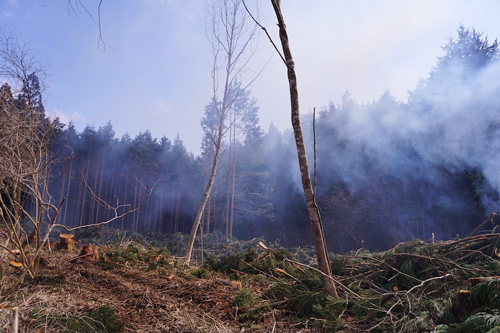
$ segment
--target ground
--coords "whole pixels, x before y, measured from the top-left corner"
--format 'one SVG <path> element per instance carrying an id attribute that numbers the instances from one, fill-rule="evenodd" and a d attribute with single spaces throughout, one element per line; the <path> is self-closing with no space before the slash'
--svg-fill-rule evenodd
<path id="1" fill-rule="evenodd" d="M 170 257 L 171 269 L 160 273 L 156 270 L 145 271 L 143 266 L 131 266 L 128 262 L 124 264 L 99 260 L 73 260 L 78 254 L 65 251 L 55 251 L 51 253 L 44 253 L 39 275 L 35 281 L 27 279 L 16 288 L 18 297 L 3 303 L 0 317 L 3 331 L 9 330 L 13 305 L 20 305 L 20 325 L 31 332 L 46 332 L 73 331 L 67 319 L 84 319 L 88 313 L 104 306 L 109 306 L 114 310 L 118 320 L 127 322 L 121 331 L 126 332 L 227 332 L 266 331 L 307 332 L 312 331 L 299 322 L 300 327 L 295 329 L 292 321 L 264 322 L 259 325 L 250 323 L 239 323 L 233 302 L 235 291 L 211 278 L 199 278 L 188 273 L 194 270 L 183 266 L 180 260 Z M 4 266 L 4 276 L 9 275 L 12 282 L 22 274 L 22 270 Z"/>
<path id="2" fill-rule="evenodd" d="M 489 233 L 433 243 L 417 240 L 401 243 L 384 252 L 373 252 L 363 249 L 341 255 L 331 255 L 331 264 L 339 295 L 338 300 L 326 294 L 314 264 L 313 252 L 303 247 L 291 250 L 264 245 L 261 240 L 225 243 L 215 251 L 214 242 L 203 242 L 212 246 L 211 252 L 205 255 L 205 266 L 186 266 L 183 259 L 174 255 L 173 249 L 183 247 L 174 234 L 172 240 L 158 247 L 157 241 L 145 241 L 140 238 L 102 246 L 93 260 L 78 258 L 78 252 L 44 250 L 38 275 L 34 280 L 25 275 L 26 270 L 9 264 L 12 256 L 8 251 L 0 252 L 0 331 L 11 331 L 12 315 L 18 306 L 22 332 L 327 332 L 422 332 L 443 333 L 500 332 L 500 238 L 500 234 Z"/>

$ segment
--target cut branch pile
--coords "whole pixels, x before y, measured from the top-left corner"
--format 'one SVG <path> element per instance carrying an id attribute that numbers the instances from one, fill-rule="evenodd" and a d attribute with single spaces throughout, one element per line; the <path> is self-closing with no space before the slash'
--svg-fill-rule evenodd
<path id="1" fill-rule="evenodd" d="M 357 319 L 362 318 L 361 322 L 374 322 L 377 317 L 380 321 L 370 329 L 393 330 L 429 331 L 439 329 L 444 325 L 451 327 L 458 326 L 473 311 L 482 307 L 486 304 L 469 302 L 470 292 L 467 288 L 471 285 L 471 281 L 485 281 L 498 273 L 500 266 L 497 255 L 500 244 L 500 234 L 485 234 L 460 239 L 431 244 L 417 240 L 407 243 L 403 243 L 384 253 L 376 253 L 360 252 L 337 257 L 333 263 L 334 271 L 343 285 L 348 288 L 341 289 L 345 299 L 351 298 L 349 290 L 363 296 L 361 300 L 348 301 L 345 312 L 355 314 Z M 366 312 L 365 316 L 358 315 Z"/>
<path id="2" fill-rule="evenodd" d="M 262 302 L 257 302 L 255 307 L 245 311 L 261 313 L 260 320 L 265 320 L 261 310 L 263 304 L 283 310 L 291 314 L 308 317 L 308 325 L 320 326 L 329 330 L 345 329 L 349 331 L 366 330 L 386 332 L 390 331 L 441 332 L 465 332 L 462 327 L 478 313 L 484 316 L 496 316 L 487 309 L 500 307 L 500 279 L 497 275 L 500 270 L 498 258 L 500 243 L 500 234 L 483 234 L 455 240 L 433 243 L 416 240 L 399 244 L 386 252 L 374 253 L 364 250 L 334 257 L 332 264 L 333 278 L 339 290 L 339 299 L 332 298 L 324 292 L 317 267 L 300 263 L 288 252 L 260 246 L 263 250 L 260 254 L 253 251 L 210 262 L 212 268 L 225 273 L 234 272 L 236 278 L 266 281 L 270 283 L 260 287 Z M 493 329 L 495 320 L 485 321 L 485 328 Z M 253 321 L 255 316 L 248 315 Z"/>

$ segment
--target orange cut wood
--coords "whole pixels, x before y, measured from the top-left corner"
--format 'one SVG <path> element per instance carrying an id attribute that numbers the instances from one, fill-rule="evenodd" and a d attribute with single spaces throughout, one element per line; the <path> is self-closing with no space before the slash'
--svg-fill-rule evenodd
<path id="1" fill-rule="evenodd" d="M 23 266 L 24 265 L 20 262 L 14 261 L 15 260 L 10 260 L 10 262 L 9 262 L 11 266 L 18 268 L 22 268 Z"/>
<path id="2" fill-rule="evenodd" d="M 74 236 L 73 234 L 60 234 L 60 241 L 58 245 L 58 248 L 67 250 L 71 252 L 76 250 L 76 248 Z"/>
<path id="3" fill-rule="evenodd" d="M 491 276 L 487 277 L 476 277 L 470 278 L 464 283 L 472 287 L 482 282 L 487 279 L 496 280 L 500 279 L 500 276 Z"/>

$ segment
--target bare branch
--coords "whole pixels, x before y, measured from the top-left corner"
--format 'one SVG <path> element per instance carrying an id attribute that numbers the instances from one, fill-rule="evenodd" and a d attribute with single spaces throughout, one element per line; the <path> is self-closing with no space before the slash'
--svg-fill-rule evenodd
<path id="1" fill-rule="evenodd" d="M 260 24 L 252 14 L 248 8 L 244 0 L 242 0 L 242 2 L 247 12 L 255 23 L 263 30 L 271 43 L 278 54 L 282 60 L 285 65 L 286 63 L 285 59 L 279 49 L 274 42 L 268 32 L 266 28 Z"/>

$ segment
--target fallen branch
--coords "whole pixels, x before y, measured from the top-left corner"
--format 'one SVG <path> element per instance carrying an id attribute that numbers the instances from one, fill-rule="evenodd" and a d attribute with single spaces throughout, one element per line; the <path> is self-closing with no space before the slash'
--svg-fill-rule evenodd
<path id="1" fill-rule="evenodd" d="M 468 235 L 468 237 L 475 235 L 478 232 L 489 222 L 493 223 L 493 217 L 498 215 L 496 213 L 492 213 L 489 217 L 484 220 L 481 224 Z"/>

